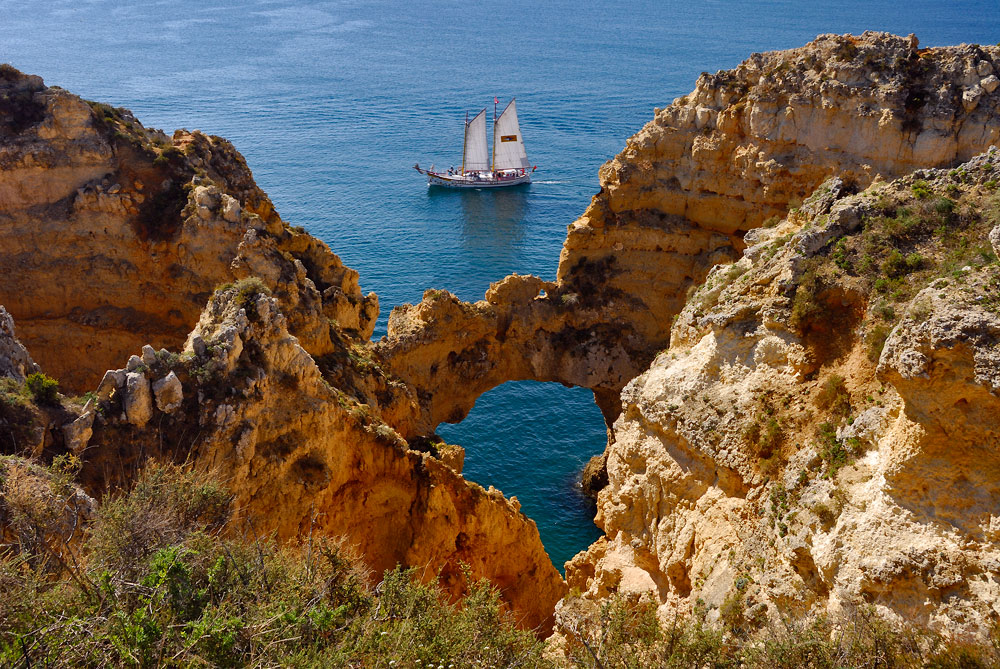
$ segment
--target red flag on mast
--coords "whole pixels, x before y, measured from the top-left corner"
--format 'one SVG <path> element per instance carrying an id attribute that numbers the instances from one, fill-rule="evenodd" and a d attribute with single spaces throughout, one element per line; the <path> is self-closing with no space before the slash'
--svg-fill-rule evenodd
<path id="1" fill-rule="evenodd" d="M 497 96 L 495 96 L 494 101 L 495 104 L 498 104 L 498 100 Z"/>

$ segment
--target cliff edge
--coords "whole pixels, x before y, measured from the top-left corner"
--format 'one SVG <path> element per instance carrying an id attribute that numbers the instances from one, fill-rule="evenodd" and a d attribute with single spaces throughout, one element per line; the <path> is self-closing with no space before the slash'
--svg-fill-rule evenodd
<path id="1" fill-rule="evenodd" d="M 420 402 L 428 425 L 461 420 L 481 393 L 508 380 L 533 379 L 590 387 L 610 426 L 620 412 L 619 393 L 669 343 L 671 319 L 682 309 L 689 287 L 701 284 L 713 266 L 738 259 L 746 233 L 798 206 L 827 178 L 839 175 L 848 190 L 862 190 L 878 178 L 891 179 L 920 168 L 954 165 L 1000 142 L 999 47 L 962 46 L 919 49 L 915 39 L 867 31 L 863 36 L 823 35 L 800 49 L 753 55 L 734 69 L 700 76 L 694 91 L 665 108 L 626 144 L 626 149 L 600 169 L 601 189 L 582 216 L 569 226 L 555 283 L 513 275 L 492 286 L 484 301 L 463 305 L 439 291 L 430 291 L 420 305 L 396 307 L 390 318 L 388 338 L 377 347 L 388 369 L 426 392 Z"/>
<path id="2" fill-rule="evenodd" d="M 950 170 L 917 170 L 913 175 L 847 196 L 842 179 L 829 180 L 783 221 L 748 234 L 742 259 L 715 267 L 673 324 L 670 347 L 623 390 L 623 407 L 607 457 L 608 486 L 599 493 L 598 521 L 607 535 L 567 565 L 567 582 L 597 601 L 615 592 L 649 595 L 660 605 L 662 617 L 707 605 L 712 618 L 737 608 L 753 627 L 788 616 L 845 616 L 856 607 L 869 605 L 886 618 L 958 635 L 987 636 L 996 617 L 998 548 L 995 527 L 1000 508 L 1000 464 L 998 460 L 1000 392 L 995 363 L 1000 355 L 1000 324 L 996 306 L 1000 267 L 991 239 L 1000 238 L 1000 152 L 992 150 Z M 581 608 L 565 603 L 561 621 L 571 627 Z"/>

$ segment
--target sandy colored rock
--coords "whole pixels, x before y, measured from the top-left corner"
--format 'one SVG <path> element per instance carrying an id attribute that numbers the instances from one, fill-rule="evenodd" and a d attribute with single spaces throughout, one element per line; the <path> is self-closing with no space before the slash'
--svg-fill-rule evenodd
<path id="1" fill-rule="evenodd" d="M 442 445 L 439 457 L 410 448 L 406 440 L 380 417 L 379 408 L 364 403 L 329 382 L 363 393 L 369 380 L 334 376 L 329 365 L 323 369 L 290 332 L 277 300 L 262 294 L 241 294 L 236 286 L 215 293 L 191 334 L 186 356 L 162 356 L 148 373 L 159 379 L 157 401 L 147 428 L 138 431 L 116 419 L 123 401 L 129 424 L 137 414 L 129 408 L 145 376 L 128 372 L 123 400 L 114 395 L 102 403 L 107 420 L 95 425 L 83 477 L 95 491 L 115 484 L 112 464 L 126 458 L 126 471 L 146 457 L 184 458 L 200 469 L 215 472 L 235 494 L 234 504 L 241 519 L 251 519 L 257 532 L 274 533 L 280 541 L 301 541 L 311 534 L 345 536 L 377 575 L 399 564 L 421 567 L 426 578 L 439 574 L 443 586 L 456 597 L 465 591 L 461 563 L 469 564 L 474 576 L 491 579 L 526 628 L 550 629 L 554 604 L 565 592 L 565 584 L 547 556 L 534 522 L 519 512 L 519 505 L 460 477 L 462 448 Z M 180 406 L 166 415 L 163 393 L 173 385 L 171 377 L 185 388 Z M 195 355 L 191 341 L 202 340 L 205 355 Z M 126 454 L 118 447 L 125 438 L 130 445 Z"/>
<path id="2" fill-rule="evenodd" d="M 888 620 L 979 637 L 989 632 L 998 599 L 1000 467 L 995 448 L 1000 441 L 1000 324 L 991 294 L 1000 276 L 995 264 L 971 261 L 958 280 L 917 274 L 926 286 L 897 308 L 900 315 L 876 363 L 870 356 L 870 333 L 886 311 L 879 293 L 832 258 L 838 240 L 854 238 L 878 222 L 887 200 L 915 212 L 920 205 L 919 187 L 960 197 L 970 222 L 989 220 L 995 152 L 977 157 L 954 170 L 922 170 L 911 177 L 848 198 L 831 179 L 794 216 L 747 236 L 748 247 L 739 262 L 714 268 L 674 322 L 670 347 L 622 391 L 623 411 L 606 454 L 608 485 L 598 493 L 598 521 L 607 535 L 567 564 L 567 583 L 595 603 L 615 592 L 644 594 L 658 602 L 664 621 L 703 602 L 713 620 L 728 598 L 768 619 L 845 613 L 867 603 Z M 805 326 L 794 308 L 807 271 L 823 276 L 814 295 L 819 310 Z M 824 398 L 825 388 L 837 388 L 849 410 L 837 415 Z M 938 240 L 930 234 L 914 250 L 931 259 Z M 573 622 L 569 602 L 560 608 L 563 624 Z"/>
<path id="3" fill-rule="evenodd" d="M 181 383 L 174 372 L 172 371 L 162 378 L 152 383 L 152 388 L 156 403 L 157 408 L 161 411 L 168 414 L 180 407 L 183 401 L 183 388 Z"/>
<path id="4" fill-rule="evenodd" d="M 197 320 L 214 287 L 245 276 L 230 268 L 248 229 L 270 238 L 278 252 L 269 259 L 276 265 L 259 270 L 272 277 L 294 276 L 298 283 L 310 283 L 316 294 L 312 311 L 301 310 L 291 325 L 294 333 L 301 324 L 303 344 L 319 356 L 332 350 L 326 311 L 335 311 L 345 331 L 367 340 L 378 312 L 375 295 L 362 296 L 356 277 L 321 241 L 286 228 L 233 145 L 220 138 L 180 131 L 172 137 L 143 127 L 127 110 L 89 103 L 59 88 L 46 88 L 39 77 L 23 76 L 0 80 L 0 95 L 21 101 L 0 137 L 0 208 L 5 215 L 0 223 L 0 265 L 8 270 L 0 290 L 0 301 L 18 321 L 21 336 L 48 373 L 58 378 L 64 388 L 79 392 L 94 386 L 102 373 L 144 345 L 178 347 Z M 321 295 L 332 287 L 338 291 L 325 306 Z"/>
<path id="5" fill-rule="evenodd" d="M 92 430 L 95 417 L 94 411 L 87 409 L 82 415 L 71 422 L 63 426 L 62 430 L 66 448 L 72 453 L 76 455 L 81 455 L 87 446 L 92 435 Z"/>
<path id="6" fill-rule="evenodd" d="M 123 407 L 128 422 L 140 428 L 145 427 L 152 415 L 152 398 L 149 381 L 142 372 L 128 372 L 125 380 Z"/>

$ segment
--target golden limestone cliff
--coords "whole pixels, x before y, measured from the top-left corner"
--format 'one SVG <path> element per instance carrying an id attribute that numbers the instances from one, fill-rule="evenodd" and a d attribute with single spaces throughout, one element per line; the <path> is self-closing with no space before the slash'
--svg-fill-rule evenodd
<path id="1" fill-rule="evenodd" d="M 599 600 L 614 592 L 653 597 L 663 618 L 704 606 L 712 619 L 738 612 L 750 627 L 787 616 L 846 615 L 855 607 L 869 605 L 884 617 L 958 635 L 988 634 L 998 613 L 1000 570 L 1000 412 L 1000 152 L 990 151 L 952 170 L 928 170 L 848 197 L 841 179 L 828 180 L 804 205 L 773 227 L 752 231 L 740 261 L 715 267 L 675 320 L 669 347 L 622 392 L 623 407 L 607 457 L 608 484 L 599 494 L 597 520 L 607 535 L 567 565 L 567 582 L 584 596 L 563 601 L 557 614 L 563 630 L 573 630 Z"/>
<path id="2" fill-rule="evenodd" d="M 213 296 L 180 354 L 146 348 L 123 369 L 109 371 L 80 420 L 91 421 L 92 435 L 87 442 L 70 445 L 86 460 L 83 476 L 89 490 L 102 490 L 126 472 L 126 479 L 146 457 L 189 461 L 198 469 L 212 472 L 232 490 L 239 519 L 250 532 L 275 533 L 280 541 L 304 541 L 312 536 L 344 536 L 378 575 L 398 564 L 422 567 L 426 578 L 438 575 L 443 586 L 457 597 L 465 586 L 461 565 L 497 584 L 525 628 L 548 629 L 553 605 L 566 589 L 541 544 L 535 524 L 520 513 L 518 503 L 461 478 L 461 453 L 442 443 L 426 443 L 423 452 L 414 449 L 368 405 L 332 384 L 336 375 L 324 371 L 291 334 L 276 300 L 260 292 L 263 284 L 251 279 L 221 290 Z"/>
<path id="3" fill-rule="evenodd" d="M 702 76 L 694 92 L 662 110 L 601 170 L 601 188 L 584 214 L 569 227 L 555 283 L 515 274 L 492 285 L 483 302 L 463 303 L 440 289 L 391 312 L 387 337 L 373 346 L 367 342 L 377 308 L 374 296 L 362 297 L 356 276 L 317 240 L 285 227 L 237 154 L 223 139 L 146 131 L 125 112 L 93 105 L 4 69 L 1 84 L 7 88 L 0 146 L 0 299 L 18 321 L 19 335 L 43 367 L 78 389 L 98 388 L 90 403 L 20 430 L 18 448 L 46 456 L 67 450 L 83 454 L 87 490 L 127 480 L 146 457 L 191 460 L 233 482 L 240 516 L 255 531 L 273 531 L 290 541 L 313 532 L 346 534 L 379 569 L 398 562 L 440 570 L 449 589 L 460 587 L 459 562 L 492 579 L 525 622 L 545 629 L 566 588 L 516 502 L 466 482 L 459 475 L 461 449 L 448 448 L 433 436 L 440 421 L 461 421 L 481 393 L 510 379 L 546 380 L 591 388 L 610 426 L 596 520 L 607 535 L 567 565 L 573 594 L 556 611 L 557 631 L 570 635 L 600 614 L 600 601 L 614 592 L 653 598 L 662 617 L 699 608 L 712 617 L 739 610 L 747 626 L 792 613 L 837 613 L 865 603 L 890 618 L 981 634 L 995 612 L 1000 506 L 996 489 L 997 250 L 1000 247 L 999 156 L 982 153 L 1000 141 L 1000 47 L 919 48 L 914 37 L 824 35 L 800 50 L 753 55 L 735 70 Z"/>
<path id="4" fill-rule="evenodd" d="M 69 451 L 82 457 L 85 489 L 96 497 L 130 482 L 149 458 L 184 461 L 217 473 L 236 495 L 236 509 L 248 528 L 294 542 L 316 535 L 344 535 L 376 573 L 398 564 L 420 567 L 425 578 L 437 577 L 454 596 L 464 589 L 463 563 L 474 577 L 491 578 L 524 627 L 546 631 L 566 586 L 542 547 L 535 524 L 497 490 L 486 490 L 461 478 L 463 449 L 440 442 L 419 415 L 416 390 L 382 370 L 368 348 L 378 308 L 376 295 L 362 296 L 357 277 L 320 241 L 283 223 L 237 151 L 223 139 L 179 130 L 172 138 L 142 127 L 128 111 L 86 101 L 5 66 L 0 71 L 3 111 L 0 120 L 0 305 L 0 371 L 3 375 L 3 451 L 47 459 Z M 91 400 L 31 402 L 24 377 L 38 370 L 25 347 L 65 391 L 95 391 Z M 15 320 L 24 348 L 13 338 Z"/>
<path id="5" fill-rule="evenodd" d="M 896 184 L 843 203 L 840 199 L 921 168 L 955 166 L 1000 143 L 1000 48 L 971 46 L 919 49 L 915 39 L 868 32 L 861 37 L 824 35 L 801 49 L 753 56 L 733 71 L 702 76 L 695 91 L 662 111 L 601 172 L 602 191 L 569 230 L 555 283 L 514 275 L 492 285 L 485 300 L 469 305 L 442 291 L 427 291 L 421 304 L 394 309 L 387 337 L 375 347 L 386 368 L 414 385 L 426 423 L 461 420 L 481 392 L 507 380 L 528 378 L 589 386 L 612 426 L 596 520 L 608 535 L 567 565 L 569 587 L 584 594 L 560 605 L 560 630 L 569 633 L 599 613 L 592 605 L 616 591 L 653 597 L 665 618 L 703 603 L 717 615 L 726 602 L 761 623 L 782 613 L 839 613 L 869 603 L 887 617 L 982 634 L 995 614 L 995 527 L 1000 505 L 995 489 L 996 393 L 988 368 L 997 348 L 992 312 L 959 318 L 968 305 L 992 304 L 994 259 L 986 236 L 996 223 L 997 157 L 979 157 L 962 168 Z M 969 266 L 968 284 L 930 283 Z M 914 330 L 911 311 L 933 323 Z"/>
<path id="6" fill-rule="evenodd" d="M 43 368 L 59 377 L 64 386 L 82 392 L 97 383 L 105 371 L 148 342 L 158 346 L 178 346 L 196 322 L 208 296 L 218 284 L 257 273 L 265 279 L 289 314 L 290 326 L 310 352 L 319 355 L 331 352 L 329 318 L 364 340 L 370 336 L 378 310 L 375 295 L 362 296 L 357 273 L 347 267 L 320 241 L 284 226 L 267 196 L 257 187 L 245 162 L 228 141 L 196 132 L 177 131 L 172 138 L 159 131 L 146 129 L 126 110 L 87 101 L 6 66 L 0 73 L 0 254 L 0 301 L 16 319 L 22 337 Z"/>
<path id="7" fill-rule="evenodd" d="M 482 392 L 508 380 L 533 379 L 590 387 L 610 423 L 618 414 L 620 389 L 644 369 L 669 340 L 671 319 L 682 308 L 688 287 L 702 282 L 713 265 L 737 259 L 746 232 L 796 206 L 826 178 L 837 174 L 852 188 L 864 188 L 879 176 L 889 179 L 922 167 L 953 165 L 1000 141 L 999 47 L 968 46 L 918 49 L 915 39 L 867 32 L 860 37 L 823 35 L 801 49 L 753 55 L 733 70 L 701 75 L 693 92 L 660 111 L 600 173 L 601 189 L 583 215 L 569 226 L 555 284 L 528 277 L 509 277 L 492 287 L 485 300 L 466 306 L 434 290 L 420 305 L 399 307 L 391 315 L 388 339 L 378 345 L 387 367 L 425 392 L 421 402 L 429 424 L 462 419 Z"/>

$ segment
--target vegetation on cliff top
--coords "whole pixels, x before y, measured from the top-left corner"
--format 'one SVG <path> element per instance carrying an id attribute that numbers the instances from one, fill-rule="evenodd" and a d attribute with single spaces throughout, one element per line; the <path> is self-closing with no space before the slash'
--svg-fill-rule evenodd
<path id="1" fill-rule="evenodd" d="M 718 622 L 709 623 L 709 610 L 700 602 L 691 616 L 678 616 L 665 625 L 658 621 L 655 604 L 648 600 L 616 595 L 603 602 L 597 615 L 582 627 L 588 631 L 571 635 L 568 646 L 569 659 L 576 666 L 590 667 L 739 668 L 750 667 L 776 669 L 867 667 L 922 667 L 971 669 L 1000 666 L 1000 635 L 994 634 L 988 641 L 979 643 L 947 640 L 942 635 L 889 624 L 869 608 L 858 609 L 838 619 L 823 616 L 807 621 L 785 620 L 778 624 L 768 623 L 753 615 L 754 609 L 740 589 L 720 607 Z"/>
<path id="2" fill-rule="evenodd" d="M 706 606 L 663 626 L 652 602 L 617 595 L 603 602 L 597 614 L 573 628 L 562 651 L 549 650 L 530 633 L 519 630 L 501 606 L 497 589 L 484 581 L 472 583 L 467 596 L 457 604 L 448 603 L 434 582 L 422 583 L 416 569 L 387 571 L 376 588 L 369 587 L 370 575 L 347 546 L 308 534 L 299 545 L 283 546 L 257 534 L 251 521 L 232 517 L 231 494 L 210 476 L 170 464 L 147 468 L 130 491 L 108 497 L 99 509 L 73 484 L 80 462 L 72 456 L 59 457 L 48 467 L 6 455 L 0 461 L 0 662 L 9 667 L 168 666 L 536 667 L 541 666 L 620 667 L 828 667 L 879 666 L 987 667 L 1000 662 L 1000 636 L 984 646 L 945 640 L 939 635 L 891 626 L 864 608 L 838 621 L 822 617 L 810 623 L 766 624 L 739 591 L 722 606 L 714 624 Z"/>
<path id="3" fill-rule="evenodd" d="M 180 467 L 156 465 L 145 471 L 130 492 L 110 497 L 88 521 L 73 483 L 74 459 L 65 458 L 48 469 L 8 456 L 0 461 L 0 665 L 15 667 L 54 666 L 533 666 L 541 662 L 542 646 L 531 633 L 518 630 L 500 603 L 498 591 L 485 581 L 474 582 L 459 605 L 447 603 L 433 581 L 421 584 L 417 570 L 396 569 L 386 573 L 377 588 L 368 587 L 368 575 L 348 548 L 336 542 L 307 535 L 299 545 L 282 547 L 255 532 L 252 521 L 231 518 L 231 494 L 209 477 Z"/>

